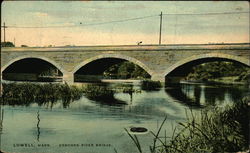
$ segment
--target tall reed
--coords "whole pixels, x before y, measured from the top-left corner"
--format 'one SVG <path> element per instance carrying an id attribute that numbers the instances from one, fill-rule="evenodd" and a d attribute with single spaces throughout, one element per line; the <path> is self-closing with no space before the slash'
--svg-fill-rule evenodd
<path id="1" fill-rule="evenodd" d="M 150 148 L 151 153 L 184 153 L 182 152 L 191 153 L 204 153 L 231 152 L 244 151 L 248 149 L 249 145 L 249 127 L 248 104 L 250 98 L 245 98 L 232 106 L 228 106 L 223 109 L 218 107 L 208 109 L 200 111 L 199 117 L 195 117 L 194 113 L 191 111 L 191 115 L 187 115 L 187 121 L 183 123 L 179 123 L 181 131 L 180 129 L 177 133 L 176 128 L 175 128 L 172 136 L 169 141 L 165 141 L 170 137 L 160 137 L 159 134 L 166 119 L 165 118 L 156 134 L 151 131 L 151 133 L 154 137 L 153 144 Z M 135 135 L 134 137 L 126 131 L 132 140 L 136 145 L 138 152 L 142 152 L 141 145 L 138 138 Z"/>
<path id="2" fill-rule="evenodd" d="M 54 84 L 48 83 L 44 84 L 28 83 L 12 83 L 10 84 L 3 84 L 3 91 L 2 100 L 3 104 L 18 105 L 28 105 L 31 103 L 36 102 L 39 104 L 41 104 L 49 102 L 55 102 L 59 100 L 66 101 L 74 100 L 78 99 L 82 96 L 83 92 L 81 89 L 74 86 L 70 86 L 67 84 Z"/>
<path id="3" fill-rule="evenodd" d="M 84 94 L 86 97 L 92 100 L 102 101 L 105 100 L 103 101 L 107 100 L 105 101 L 113 100 L 114 98 L 114 94 L 115 92 L 106 86 L 104 86 L 88 84 L 88 85 L 83 88 Z"/>

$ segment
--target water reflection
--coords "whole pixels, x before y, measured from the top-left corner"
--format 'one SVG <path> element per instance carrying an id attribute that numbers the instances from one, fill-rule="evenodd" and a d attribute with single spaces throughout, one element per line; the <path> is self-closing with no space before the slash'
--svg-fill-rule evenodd
<path id="1" fill-rule="evenodd" d="M 11 152 L 19 152 L 18 148 L 13 148 L 13 143 L 18 143 L 22 140 L 39 143 L 48 143 L 54 145 L 49 148 L 23 148 L 24 152 L 51 152 L 52 149 L 55 152 L 112 152 L 111 148 L 100 148 L 100 150 L 94 150 L 97 148 L 66 148 L 58 147 L 58 144 L 79 143 L 110 143 L 120 152 L 136 152 L 136 150 L 132 150 L 129 138 L 123 131 L 124 127 L 145 127 L 150 131 L 154 131 L 158 129 L 161 122 L 167 114 L 167 123 L 163 129 L 166 129 L 164 137 L 172 135 L 173 126 L 178 122 L 184 121 L 186 117 L 185 110 L 189 107 L 194 107 L 198 109 L 210 105 L 216 105 L 227 101 L 231 102 L 235 102 L 249 92 L 249 89 L 243 86 L 235 86 L 203 84 L 172 84 L 155 91 L 147 91 L 141 90 L 140 84 L 117 84 L 111 83 L 109 84 L 98 84 L 104 87 L 92 87 L 97 84 L 92 84 L 88 89 L 93 95 L 88 96 L 83 93 L 80 99 L 74 99 L 66 98 L 71 96 L 62 96 L 59 100 L 49 101 L 40 97 L 42 100 L 38 102 L 34 101 L 25 106 L 13 106 L 5 105 L 5 131 L 2 137 L 3 142 L 2 146 L 4 150 Z M 142 138 L 146 148 L 152 143 L 152 138 L 148 135 L 143 135 Z M 110 94 L 112 98 L 110 102 L 102 98 Z M 117 101 L 122 101 L 127 104 L 117 104 Z M 94 93 L 96 88 L 100 91 Z M 70 93 L 65 90 L 64 93 Z"/>
<path id="2" fill-rule="evenodd" d="M 223 102 L 232 103 L 242 99 L 245 96 L 249 89 L 248 90 L 247 86 L 241 85 L 237 85 L 217 84 L 210 84 L 206 83 L 208 84 L 170 84 L 166 85 L 165 90 L 166 94 L 167 94 L 173 98 L 184 104 L 188 106 L 194 106 L 198 107 L 209 106 L 214 106 L 218 104 L 222 104 Z"/>
<path id="3" fill-rule="evenodd" d="M 156 93 L 161 93 L 162 88 L 157 88 L 157 90 L 146 91 L 142 90 L 144 86 L 124 83 L 120 84 L 116 83 L 90 83 L 86 85 L 83 89 L 78 87 L 73 86 L 54 84 L 56 85 L 48 84 L 41 85 L 33 84 L 26 84 L 4 84 L 5 89 L 3 95 L 3 99 L 2 99 L 5 104 L 16 105 L 24 105 L 28 106 L 33 103 L 36 103 L 40 106 L 44 106 L 51 109 L 58 103 L 61 103 L 63 108 L 68 108 L 72 102 L 79 100 L 83 96 L 90 100 L 94 103 L 98 103 L 101 105 L 115 106 L 124 105 L 133 105 L 134 97 L 135 94 L 140 95 L 144 95 L 155 92 Z M 225 101 L 236 101 L 240 99 L 244 96 L 248 88 L 244 86 L 235 85 L 215 84 L 166 84 L 165 89 L 166 96 L 171 97 L 175 101 L 179 102 L 187 106 L 192 107 L 200 108 L 204 106 L 211 105 L 213 106 L 221 103 Z M 129 100 L 125 98 L 129 94 Z M 165 96 L 159 94 L 160 97 Z"/>
<path id="4" fill-rule="evenodd" d="M 101 104 L 110 105 L 125 105 L 129 104 L 129 102 L 128 101 L 124 101 L 120 99 L 117 99 L 115 96 L 116 93 L 121 93 L 128 94 L 130 95 L 130 104 L 132 103 L 133 97 L 133 93 L 138 91 L 134 89 L 132 84 L 101 84 L 103 85 L 97 84 L 88 84 L 84 89 L 84 96 L 91 100 L 95 101 L 96 102 L 100 102 Z"/>
<path id="5" fill-rule="evenodd" d="M 201 106 L 200 101 L 201 89 L 197 87 L 193 88 L 191 86 L 187 85 L 187 86 L 179 84 L 168 84 L 167 86 L 166 84 L 165 90 L 166 94 L 167 94 L 173 98 L 173 99 L 177 100 L 183 104 L 188 105 L 186 106 L 197 107 L 202 107 L 202 104 Z M 190 95 L 191 92 L 194 92 L 194 98 L 191 96 Z"/>

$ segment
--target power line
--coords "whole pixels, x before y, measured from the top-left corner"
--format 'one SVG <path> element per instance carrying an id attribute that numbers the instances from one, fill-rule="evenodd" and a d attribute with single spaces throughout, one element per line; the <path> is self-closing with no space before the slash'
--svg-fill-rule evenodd
<path id="1" fill-rule="evenodd" d="M 85 24 L 75 25 L 65 26 L 67 25 L 61 26 L 45 26 L 41 27 L 33 26 L 35 27 L 16 26 L 8 26 L 8 28 L 68 28 L 73 27 L 88 26 L 100 25 L 105 24 L 116 23 L 130 21 L 143 19 L 148 18 L 154 17 L 159 15 L 150 15 L 152 16 L 148 16 L 133 18 L 120 20 L 110 21 L 95 23 Z"/>
<path id="2" fill-rule="evenodd" d="M 160 15 L 149 15 L 151 16 L 146 16 L 134 18 L 132 18 L 120 20 L 109 21 L 96 23 L 82 24 L 81 23 L 78 25 L 67 25 L 51 26 L 31 26 L 33 27 L 25 26 L 8 26 L 8 28 L 69 28 L 85 26 L 91 26 L 102 25 L 106 24 L 117 23 L 129 21 L 138 20 L 154 17 L 158 16 Z M 172 13 L 162 14 L 163 16 L 174 15 L 181 15 L 179 16 L 192 15 L 194 16 L 199 15 L 220 15 L 237 14 L 241 14 L 250 13 L 250 12 L 215 12 L 211 13 L 186 13 L 178 14 L 179 13 L 170 14 Z M 3 27 L 2 25 L 1 27 Z"/>
<path id="3" fill-rule="evenodd" d="M 186 14 L 181 13 L 177 14 L 179 13 L 173 14 L 162 14 L 165 15 L 220 15 L 235 14 L 241 14 L 250 13 L 250 12 L 212 12 L 208 13 L 184 13 Z"/>
<path id="4" fill-rule="evenodd" d="M 241 14 L 250 13 L 250 12 L 213 12 L 211 13 L 184 13 L 186 14 L 182 13 L 176 14 L 177 13 L 173 14 L 162 14 L 165 15 L 184 15 L 182 16 L 187 15 L 220 15 L 235 14 Z"/>

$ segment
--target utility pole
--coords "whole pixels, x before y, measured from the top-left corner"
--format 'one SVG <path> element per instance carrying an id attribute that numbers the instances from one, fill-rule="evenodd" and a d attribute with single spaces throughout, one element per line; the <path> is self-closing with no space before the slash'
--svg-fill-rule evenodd
<path id="1" fill-rule="evenodd" d="M 159 45 L 161 45 L 161 38 L 162 24 L 162 13 L 161 11 L 160 18 L 160 27 L 159 40 Z"/>
<path id="2" fill-rule="evenodd" d="M 1 46 L 0 53 L 0 76 L 1 74 L 0 79 L 0 97 L 2 97 L 3 90 L 2 83 L 2 76 L 1 63 L 1 56 L 2 52 L 1 51 L 2 47 Z M 4 30 L 3 28 L 4 32 L 4 46 L 6 42 L 5 36 L 6 38 L 5 33 L 5 28 L 7 28 L 5 25 L 5 21 L 3 26 Z M 0 103 L 0 105 L 1 105 L 1 104 Z"/>
<path id="3" fill-rule="evenodd" d="M 5 25 L 5 21 L 3 26 L 4 30 L 4 45 L 6 41 L 5 36 L 6 38 L 5 33 L 5 28 L 7 28 Z"/>

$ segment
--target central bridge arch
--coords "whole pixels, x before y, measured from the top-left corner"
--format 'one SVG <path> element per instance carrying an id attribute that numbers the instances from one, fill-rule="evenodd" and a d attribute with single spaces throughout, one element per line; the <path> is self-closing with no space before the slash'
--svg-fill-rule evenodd
<path id="1" fill-rule="evenodd" d="M 132 57 L 126 56 L 127 55 L 115 54 L 103 54 L 89 58 L 86 60 L 85 60 L 76 66 L 72 72 L 74 74 L 76 72 L 82 67 L 86 65 L 87 65 L 87 64 L 100 59 L 109 58 L 113 58 L 126 60 L 135 64 L 139 66 L 145 70 L 148 74 L 152 76 L 153 72 L 150 68 L 140 61 Z"/>

